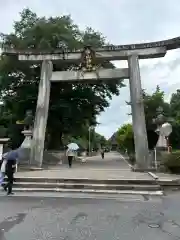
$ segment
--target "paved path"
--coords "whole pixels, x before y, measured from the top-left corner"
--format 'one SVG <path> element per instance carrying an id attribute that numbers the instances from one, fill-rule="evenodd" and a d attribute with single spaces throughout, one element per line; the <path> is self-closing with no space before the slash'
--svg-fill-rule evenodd
<path id="1" fill-rule="evenodd" d="M 153 179 L 146 173 L 142 173 L 132 172 L 128 164 L 122 157 L 119 153 L 115 152 L 111 152 L 106 154 L 105 155 L 105 159 L 101 159 L 101 157 L 99 156 L 92 157 L 86 159 L 88 160 L 84 163 L 74 164 L 70 170 L 67 165 L 61 165 L 48 170 L 38 171 L 20 172 L 16 173 L 16 177 L 33 177 L 56 178 L 73 178 L 106 179 Z"/>
<path id="2" fill-rule="evenodd" d="M 128 164 L 121 155 L 117 152 L 107 152 L 109 153 L 105 153 L 105 158 L 103 159 L 102 160 L 101 155 L 94 156 L 92 157 L 88 157 L 86 158 L 86 162 L 80 166 L 84 167 L 96 169 L 124 169 L 129 170 L 129 166 Z"/>
<path id="3" fill-rule="evenodd" d="M 180 239 L 180 216 L 179 212 L 180 206 L 180 195 L 170 196 L 149 200 L 142 199 L 138 201 L 132 197 L 119 200 L 74 199 L 46 198 L 42 197 L 38 198 L 34 197 L 0 197 L 0 240 L 31 240 L 35 239 L 48 240 L 52 239 L 55 240 L 115 240 L 121 239 L 122 240 L 150 240 L 154 239 L 163 240 L 176 240 Z"/>

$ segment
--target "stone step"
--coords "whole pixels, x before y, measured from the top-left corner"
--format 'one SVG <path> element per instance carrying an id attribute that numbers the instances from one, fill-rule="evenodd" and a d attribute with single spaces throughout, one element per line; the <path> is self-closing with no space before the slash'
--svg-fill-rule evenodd
<path id="1" fill-rule="evenodd" d="M 137 194 L 138 193 L 132 194 L 133 193 L 123 194 L 124 193 L 119 194 L 91 193 L 78 193 L 58 192 L 41 192 L 19 191 L 15 191 L 15 195 L 13 195 L 13 197 L 22 198 L 22 197 L 35 198 L 40 199 L 38 200 L 42 202 L 44 198 L 53 198 L 58 199 L 56 198 L 81 199 L 91 199 L 95 200 L 99 199 L 104 200 L 114 200 L 120 202 L 126 202 L 124 203 L 131 202 L 142 202 L 146 201 L 157 202 L 161 202 L 162 200 L 162 194 L 158 192 L 155 193 L 153 190 L 152 195 L 150 191 L 143 191 L 143 195 Z M 0 196 L 2 196 L 6 195 L 6 193 L 1 191 Z"/>
<path id="2" fill-rule="evenodd" d="M 157 182 L 153 179 L 112 179 L 99 179 L 81 178 L 54 178 L 36 177 L 16 177 L 15 180 L 16 183 L 21 182 L 25 182 L 48 183 L 63 183 L 86 184 L 107 184 L 112 185 L 110 184 L 121 185 L 139 185 L 137 184 L 144 185 L 157 185 Z M 6 178 L 5 179 L 6 181 Z"/>
<path id="3" fill-rule="evenodd" d="M 17 187 L 13 188 L 14 193 L 15 192 L 24 192 L 43 193 L 54 193 L 52 192 L 61 193 L 65 193 L 72 194 L 76 193 L 93 194 L 100 194 L 117 195 L 117 196 L 121 194 L 141 195 L 162 196 L 163 195 L 163 191 L 160 190 L 156 191 L 144 191 L 124 190 L 112 190 L 88 189 L 73 189 L 55 188 L 16 188 Z"/>
<path id="4" fill-rule="evenodd" d="M 165 179 L 167 180 L 163 179 L 158 179 L 160 180 L 156 180 L 156 183 L 161 186 L 164 187 L 179 186 L 180 188 L 180 179 Z"/>
<path id="5" fill-rule="evenodd" d="M 72 189 L 84 189 L 101 190 L 105 190 L 103 189 L 110 190 L 146 190 L 154 191 L 161 190 L 160 186 L 158 185 L 148 185 L 130 184 L 126 184 L 122 185 L 118 184 L 98 184 L 80 183 L 55 183 L 43 182 L 45 183 L 37 182 L 15 182 L 14 185 L 15 188 L 38 188 L 51 189 L 56 188 L 67 189 L 71 190 Z"/>

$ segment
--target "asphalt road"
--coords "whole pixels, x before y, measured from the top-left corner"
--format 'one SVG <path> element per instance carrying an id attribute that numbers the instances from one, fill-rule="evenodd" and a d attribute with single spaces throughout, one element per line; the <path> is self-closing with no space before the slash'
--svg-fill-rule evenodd
<path id="1" fill-rule="evenodd" d="M 36 240 L 43 240 L 47 239 L 60 240 L 113 240 L 117 239 L 126 240 L 139 240 L 143 239 L 150 240 L 150 239 L 167 240 L 171 239 L 176 240 L 180 239 L 180 195 L 178 193 L 164 197 L 144 198 L 142 196 L 137 199 L 137 196 L 122 196 L 121 199 L 115 200 L 91 199 L 61 198 L 26 196 L 14 196 L 8 197 L 4 196 L 0 196 L 0 240 Z"/>

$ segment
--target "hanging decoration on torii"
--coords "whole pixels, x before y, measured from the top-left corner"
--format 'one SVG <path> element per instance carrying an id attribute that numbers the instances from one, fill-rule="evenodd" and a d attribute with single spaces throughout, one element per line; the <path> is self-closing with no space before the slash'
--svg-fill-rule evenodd
<path id="1" fill-rule="evenodd" d="M 84 72 L 89 72 L 96 71 L 97 69 L 96 61 L 95 59 L 95 55 L 96 55 L 94 50 L 93 50 L 91 46 L 86 46 L 82 52 L 80 61 L 81 61 L 78 67 L 78 68 Z"/>
<path id="2" fill-rule="evenodd" d="M 82 76 L 86 73 L 91 72 L 95 72 L 97 78 L 99 78 L 99 74 L 98 71 L 101 67 L 101 65 L 99 64 L 97 64 L 96 58 L 96 54 L 94 50 L 93 50 L 91 46 L 85 46 L 84 49 L 81 54 L 80 63 L 77 69 L 77 71 L 79 71 L 81 72 L 81 76 Z"/>
<path id="3" fill-rule="evenodd" d="M 98 78 L 99 78 L 98 69 L 102 68 L 100 64 L 97 64 L 96 58 L 96 54 L 92 47 L 88 45 L 87 47 L 86 45 L 81 53 L 80 61 L 79 65 L 69 67 L 69 71 L 78 71 L 81 76 L 82 76 L 86 73 L 95 72 L 97 77 Z"/>

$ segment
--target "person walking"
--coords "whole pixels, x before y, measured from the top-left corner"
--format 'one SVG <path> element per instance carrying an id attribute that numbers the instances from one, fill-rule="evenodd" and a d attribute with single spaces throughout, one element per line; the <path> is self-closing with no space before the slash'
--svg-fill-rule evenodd
<path id="1" fill-rule="evenodd" d="M 72 167 L 72 163 L 73 159 L 75 156 L 75 151 L 71 149 L 68 148 L 66 152 L 66 156 L 68 157 L 68 161 L 69 167 L 70 169 Z"/>
<path id="2" fill-rule="evenodd" d="M 8 152 L 6 156 L 5 157 L 7 161 L 6 166 L 6 173 L 5 173 L 7 176 L 7 183 L 3 186 L 5 191 L 7 191 L 7 195 L 9 195 L 13 194 L 12 190 L 14 179 L 14 174 L 16 170 L 17 166 L 17 162 L 19 155 L 18 157 L 19 153 L 18 155 L 18 150 L 13 150 L 9 152 Z"/>
<path id="3" fill-rule="evenodd" d="M 104 149 L 101 149 L 101 156 L 103 160 L 104 158 Z"/>

